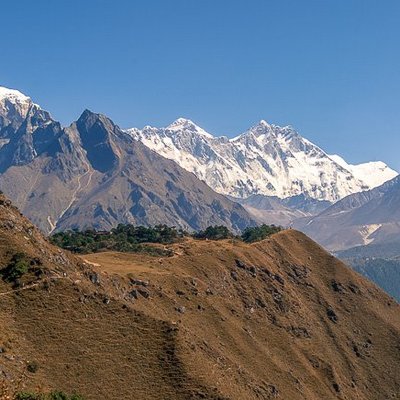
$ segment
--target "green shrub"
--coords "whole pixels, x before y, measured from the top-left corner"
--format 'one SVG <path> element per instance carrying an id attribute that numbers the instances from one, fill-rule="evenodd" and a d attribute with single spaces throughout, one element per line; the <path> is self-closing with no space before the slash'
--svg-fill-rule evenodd
<path id="1" fill-rule="evenodd" d="M 14 282 L 20 278 L 28 272 L 30 267 L 30 261 L 28 257 L 23 253 L 16 253 L 12 258 L 6 268 L 1 271 L 2 276 L 6 281 L 10 282 Z"/>
<path id="2" fill-rule="evenodd" d="M 33 393 L 27 392 L 19 392 L 21 393 L 17 393 L 15 397 L 15 400 L 42 400 L 42 398 L 38 395 Z"/>
<path id="3" fill-rule="evenodd" d="M 78 253 L 84 254 L 102 251 L 139 252 L 143 252 L 149 254 L 159 256 L 171 255 L 171 251 L 162 249 L 146 245 L 150 243 L 169 244 L 177 242 L 181 238 L 189 235 L 186 231 L 165 225 L 158 225 L 151 227 L 139 226 L 120 224 L 115 228 L 107 232 L 103 231 L 89 230 L 81 231 L 75 230 L 57 233 L 50 237 L 50 241 L 57 246 Z M 265 224 L 257 227 L 246 228 L 241 235 L 241 239 L 246 242 L 253 242 L 262 240 L 274 233 L 278 232 L 282 229 L 277 226 Z M 193 234 L 192 236 L 197 239 L 219 240 L 233 238 L 238 238 L 225 226 L 219 226 L 215 225 Z"/>
<path id="4" fill-rule="evenodd" d="M 255 242 L 263 240 L 269 236 L 282 230 L 282 228 L 278 226 L 272 225 L 268 225 L 264 224 L 256 227 L 249 227 L 245 229 L 242 233 L 241 237 L 244 242 L 249 243 Z"/>
<path id="5" fill-rule="evenodd" d="M 38 371 L 39 367 L 38 363 L 34 361 L 30 362 L 29 362 L 27 366 L 27 370 L 32 373 L 36 373 Z"/>
<path id="6" fill-rule="evenodd" d="M 69 400 L 70 398 L 69 396 L 64 393 L 59 391 L 55 391 L 55 392 L 50 393 L 49 398 L 49 400 Z"/>

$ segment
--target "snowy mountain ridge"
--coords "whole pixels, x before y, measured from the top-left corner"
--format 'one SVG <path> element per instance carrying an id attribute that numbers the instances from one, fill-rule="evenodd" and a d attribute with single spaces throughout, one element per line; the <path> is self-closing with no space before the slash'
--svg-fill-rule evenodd
<path id="1" fill-rule="evenodd" d="M 329 155 L 329 157 L 335 161 L 339 165 L 353 173 L 353 175 L 364 182 L 372 188 L 378 187 L 383 183 L 392 179 L 397 176 L 397 172 L 393 170 L 387 165 L 381 161 L 374 161 L 363 163 L 357 165 L 349 164 L 341 157 L 338 155 Z"/>
<path id="2" fill-rule="evenodd" d="M 304 138 L 290 126 L 279 127 L 263 120 L 240 135 L 231 139 L 224 136 L 215 137 L 187 119 L 180 118 L 165 128 L 158 128 L 147 126 L 142 129 L 133 128 L 125 131 L 130 135 L 163 156 L 173 160 L 188 171 L 192 172 L 219 193 L 239 198 L 244 198 L 256 194 L 285 198 L 303 194 L 312 198 L 334 202 L 350 194 L 373 188 L 396 176 L 397 172 L 381 162 L 368 163 L 357 165 L 350 165 L 341 158 L 329 155 L 316 145 Z"/>
<path id="3" fill-rule="evenodd" d="M 176 162 L 185 169 L 193 173 L 217 192 L 239 198 L 245 198 L 257 194 L 286 198 L 301 195 L 314 199 L 334 202 L 350 194 L 373 188 L 396 176 L 397 172 L 381 162 L 374 162 L 357 165 L 351 165 L 338 156 L 330 156 L 317 146 L 301 136 L 290 126 L 279 127 L 263 120 L 240 135 L 231 139 L 225 136 L 215 137 L 188 119 L 180 118 L 164 128 L 158 128 L 147 126 L 142 129 L 133 128 L 124 131 L 161 155 Z M 0 148 L 9 142 L 11 137 L 17 132 L 28 116 L 34 116 L 36 123 L 40 121 L 48 125 L 52 120 L 51 115 L 44 111 L 27 96 L 17 90 L 9 89 L 0 86 Z M 29 126 L 22 128 L 30 130 Z"/>

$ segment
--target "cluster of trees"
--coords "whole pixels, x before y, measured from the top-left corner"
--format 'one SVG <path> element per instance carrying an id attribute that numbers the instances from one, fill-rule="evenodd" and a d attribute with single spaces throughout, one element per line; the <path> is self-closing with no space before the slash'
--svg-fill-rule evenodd
<path id="1" fill-rule="evenodd" d="M 205 230 L 194 233 L 193 236 L 194 238 L 199 239 L 219 240 L 232 238 L 236 236 L 225 226 L 210 226 L 205 229 Z"/>
<path id="2" fill-rule="evenodd" d="M 249 227 L 244 230 L 241 235 L 235 235 L 226 226 L 209 226 L 204 230 L 191 234 L 182 230 L 164 225 L 159 225 L 152 227 L 137 226 L 120 224 L 115 228 L 108 232 L 92 230 L 79 231 L 75 230 L 56 233 L 50 239 L 53 244 L 76 253 L 90 253 L 109 250 L 110 251 L 133 252 L 145 252 L 156 255 L 170 255 L 170 250 L 148 245 L 152 243 L 167 244 L 173 243 L 186 236 L 191 236 L 196 239 L 221 240 L 234 238 L 249 243 L 259 241 L 264 239 L 272 234 L 279 232 L 283 228 L 272 225 L 263 225 L 255 227 Z"/>
<path id="3" fill-rule="evenodd" d="M 75 230 L 56 233 L 50 239 L 53 244 L 76 253 L 91 253 L 105 250 L 127 252 L 145 252 L 162 254 L 165 250 L 145 245 L 151 243 L 169 244 L 184 236 L 185 232 L 178 230 L 174 227 L 169 227 L 165 225 L 159 225 L 152 227 L 137 226 L 120 224 L 115 228 L 110 231 L 103 231 L 89 230 L 81 231 Z"/>
<path id="4" fill-rule="evenodd" d="M 244 242 L 250 243 L 259 241 L 263 240 L 269 236 L 278 232 L 282 230 L 282 228 L 278 226 L 272 225 L 268 225 L 264 224 L 259 226 L 246 228 L 242 233 L 241 238 Z"/>
<path id="5" fill-rule="evenodd" d="M 202 239 L 217 240 L 234 238 L 249 243 L 260 241 L 275 233 L 276 233 L 282 230 L 280 226 L 262 224 L 264 225 L 253 227 L 249 227 L 244 230 L 241 235 L 234 235 L 227 227 L 223 226 L 211 226 L 207 227 L 204 231 L 200 231 L 192 235 L 197 239 Z"/>

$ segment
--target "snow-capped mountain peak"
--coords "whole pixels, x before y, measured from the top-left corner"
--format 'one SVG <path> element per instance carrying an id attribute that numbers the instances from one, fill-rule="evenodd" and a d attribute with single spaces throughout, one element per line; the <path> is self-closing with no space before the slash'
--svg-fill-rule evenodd
<path id="1" fill-rule="evenodd" d="M 209 138 L 213 138 L 213 135 L 212 135 L 197 125 L 192 121 L 189 119 L 183 118 L 181 117 L 176 120 L 166 127 L 165 129 L 174 132 L 190 132 L 204 136 Z"/>
<path id="2" fill-rule="evenodd" d="M 180 118 L 165 128 L 130 129 L 126 131 L 132 136 L 165 157 L 176 161 L 179 165 L 193 173 L 219 193 L 242 198 L 255 194 L 261 194 L 283 198 L 304 194 L 309 197 L 320 200 L 336 201 L 350 194 L 368 189 L 383 183 L 392 177 L 396 172 L 376 163 L 368 164 L 374 172 L 375 180 L 369 179 L 352 169 L 348 164 L 344 165 L 333 159 L 317 146 L 303 137 L 291 126 L 280 127 L 262 120 L 240 135 L 232 139 L 216 138 L 189 120 Z"/>
<path id="3" fill-rule="evenodd" d="M 43 127 L 53 122 L 50 114 L 32 101 L 31 98 L 16 90 L 0 86 L 0 148 L 9 143 L 10 139 L 15 136 L 19 129 L 24 123 L 25 127 L 25 131 L 32 133 L 39 126 Z"/>
<path id="4" fill-rule="evenodd" d="M 19 91 L 0 86 L 0 147 L 6 143 L 10 137 L 28 116 L 29 111 L 33 108 L 40 109 L 40 107 L 33 103 L 30 98 Z"/>
<path id="5" fill-rule="evenodd" d="M 3 103 L 6 101 L 8 101 L 14 104 L 19 103 L 27 103 L 31 102 L 31 99 L 27 96 L 20 92 L 20 91 L 0 86 L 0 102 Z"/>
<path id="6" fill-rule="evenodd" d="M 266 139 L 273 137 L 273 138 L 284 137 L 282 138 L 288 137 L 299 136 L 292 126 L 288 125 L 282 127 L 277 125 L 271 124 L 264 120 L 260 120 L 258 123 L 243 133 L 231 139 L 233 142 L 244 138 L 250 136 L 254 136 L 255 138 Z"/>
<path id="7" fill-rule="evenodd" d="M 245 134 L 249 134 L 250 132 L 256 135 L 256 136 L 260 135 L 269 134 L 273 133 L 273 129 L 274 125 L 270 124 L 266 121 L 262 119 L 257 124 L 253 126 L 246 132 L 243 133 Z"/>

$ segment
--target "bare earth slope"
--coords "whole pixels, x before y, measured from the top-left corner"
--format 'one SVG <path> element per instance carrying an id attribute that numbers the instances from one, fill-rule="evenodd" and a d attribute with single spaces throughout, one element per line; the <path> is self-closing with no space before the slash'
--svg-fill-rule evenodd
<path id="1" fill-rule="evenodd" d="M 26 362 L 35 360 L 39 367 L 36 373 L 27 372 L 24 381 L 27 388 L 59 389 L 69 392 L 77 391 L 89 399 L 293 399 L 379 399 L 400 398 L 400 316 L 398 304 L 383 292 L 327 253 L 304 235 L 291 229 L 254 245 L 228 241 L 218 242 L 188 240 L 172 246 L 174 257 L 158 258 L 136 254 L 103 253 L 84 256 L 82 261 L 50 246 L 30 224 L 2 197 L 0 203 L 0 261 L 6 266 L 14 253 L 23 251 L 33 260 L 34 268 L 43 271 L 41 275 L 30 273 L 22 278 L 23 287 L 16 288 L 0 280 L 0 347 L 5 350 L 0 355 L 0 368 L 7 381 L 19 375 Z"/>

